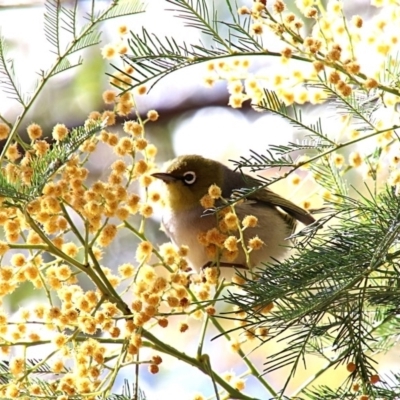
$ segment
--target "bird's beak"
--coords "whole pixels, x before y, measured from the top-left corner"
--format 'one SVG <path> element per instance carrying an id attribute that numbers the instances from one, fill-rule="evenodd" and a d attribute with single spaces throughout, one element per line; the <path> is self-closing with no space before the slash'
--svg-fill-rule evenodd
<path id="1" fill-rule="evenodd" d="M 172 174 L 159 172 L 160 173 L 154 173 L 150 175 L 165 182 L 166 183 L 168 183 L 174 181 L 179 180 L 179 178 L 173 175 Z"/>

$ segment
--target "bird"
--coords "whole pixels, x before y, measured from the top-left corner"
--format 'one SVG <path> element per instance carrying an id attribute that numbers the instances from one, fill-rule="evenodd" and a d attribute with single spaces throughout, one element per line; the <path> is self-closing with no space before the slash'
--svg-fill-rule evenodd
<path id="1" fill-rule="evenodd" d="M 252 238 L 257 236 L 262 240 L 263 244 L 259 250 L 251 251 L 246 257 L 246 252 L 239 246 L 234 260 L 229 257 L 220 256 L 219 260 L 215 260 L 205 246 L 199 242 L 199 237 L 214 228 L 219 227 L 215 213 L 205 212 L 205 207 L 199 202 L 208 193 L 210 186 L 215 185 L 221 189 L 221 197 L 228 200 L 233 198 L 238 191 L 245 188 L 252 189 L 259 187 L 260 183 L 255 179 L 238 171 L 234 171 L 220 162 L 197 155 L 183 155 L 176 158 L 170 162 L 165 172 L 155 172 L 150 175 L 164 182 L 164 200 L 165 206 L 162 217 L 162 223 L 164 230 L 174 244 L 178 246 L 187 245 L 189 249 L 187 259 L 192 269 L 198 272 L 209 266 L 217 266 L 250 269 L 264 262 L 269 262 L 275 259 L 282 259 L 288 250 L 288 238 L 293 234 L 298 221 L 308 226 L 316 221 L 310 213 L 266 187 L 259 189 L 252 193 L 241 202 L 236 202 L 235 211 L 239 221 L 249 215 L 257 217 L 257 226 L 244 229 L 242 239 L 246 243 Z M 238 238 L 240 234 L 237 230 L 226 234 L 232 234 Z M 221 199 L 216 205 L 223 205 Z"/>

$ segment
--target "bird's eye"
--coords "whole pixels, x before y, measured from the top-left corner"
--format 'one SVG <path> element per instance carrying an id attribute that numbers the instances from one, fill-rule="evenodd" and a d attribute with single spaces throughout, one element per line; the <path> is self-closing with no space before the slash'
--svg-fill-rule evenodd
<path id="1" fill-rule="evenodd" d="M 190 171 L 183 173 L 183 180 L 186 185 L 191 185 L 195 183 L 196 179 L 196 174 L 194 172 Z"/>

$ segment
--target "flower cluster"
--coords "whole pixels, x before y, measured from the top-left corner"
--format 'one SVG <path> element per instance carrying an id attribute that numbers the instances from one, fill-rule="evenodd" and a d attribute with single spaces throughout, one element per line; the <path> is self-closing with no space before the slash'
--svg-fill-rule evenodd
<path id="1" fill-rule="evenodd" d="M 390 2 L 377 16 L 366 22 L 357 14 L 349 18 L 344 14 L 342 1 L 331 0 L 326 9 L 319 3 L 315 5 L 313 1 L 296 1 L 297 10 L 292 10 L 281 0 L 277 0 L 268 6 L 262 1 L 255 1 L 250 9 L 244 5 L 238 9 L 238 14 L 243 18 L 251 19 L 251 32 L 254 38 L 267 39 L 268 43 L 274 43 L 275 49 L 265 48 L 265 54 L 274 57 L 279 57 L 278 66 L 271 65 L 267 75 L 263 72 L 249 73 L 250 62 L 248 57 L 242 59 L 238 58 L 231 62 L 226 61 L 212 62 L 207 65 L 208 72 L 205 81 L 207 85 L 211 85 L 218 79 L 228 81 L 229 105 L 235 108 L 242 106 L 243 102 L 248 101 L 257 109 L 265 100 L 264 89 L 274 90 L 281 101 L 288 105 L 295 103 L 302 104 L 308 102 L 316 104 L 326 101 L 330 94 L 318 85 L 323 82 L 343 97 L 351 96 L 355 86 L 369 91 L 384 86 L 392 80 L 390 76 L 382 78 L 382 70 L 386 69 L 387 55 L 397 53 L 399 44 L 394 30 L 399 16 L 398 7 Z M 383 93 L 385 104 L 393 105 L 400 101 L 397 93 L 391 91 Z M 313 24 L 313 29 L 307 37 L 304 25 L 309 22 Z"/>
<path id="2" fill-rule="evenodd" d="M 64 163 L 51 164 L 54 171 L 37 195 L 23 203 L 14 197 L 1 199 L 0 224 L 4 232 L 4 241 L 0 242 L 1 265 L 0 270 L 0 297 L 1 301 L 28 282 L 36 289 L 48 294 L 48 303 L 35 303 L 11 317 L 5 309 L 0 311 L 1 351 L 7 357 L 13 348 L 24 346 L 31 349 L 44 345 L 43 355 L 46 368 L 60 377 L 50 383 L 58 399 L 81 395 L 92 399 L 106 381 L 111 386 L 115 376 L 106 374 L 110 367 L 108 362 L 123 353 L 124 366 L 134 364 L 142 346 L 141 329 L 156 325 L 165 328 L 169 320 L 164 315 L 184 312 L 191 304 L 185 258 L 187 248 L 176 249 L 170 244 L 162 245 L 158 251 L 142 236 L 146 220 L 153 215 L 153 207 L 160 199 L 160 194 L 148 189 L 153 180 L 150 174 L 155 167 L 156 147 L 145 138 L 145 125 L 159 119 L 156 110 L 149 111 L 145 119 L 138 118 L 125 121 L 121 133 L 114 133 L 117 117 L 128 115 L 135 109 L 131 92 L 118 96 L 112 89 L 102 93 L 105 104 L 114 104 L 112 110 L 90 113 L 85 123 L 87 129 L 102 121 L 105 129 L 81 143 L 78 151 Z M 69 129 L 64 124 L 57 124 L 52 130 L 52 141 L 45 139 L 41 125 L 32 122 L 27 128 L 30 146 L 23 149 L 13 141 L 5 153 L 3 180 L 27 192 L 35 190 L 38 180 L 35 169 L 40 164 L 46 165 L 56 149 L 68 149 L 73 140 Z M 19 398 L 27 395 L 45 396 L 44 388 L 26 379 L 29 362 L 26 355 L 11 357 L 9 383 L 0 385 L 0 397 Z M 113 269 L 101 264 L 104 253 L 118 236 L 122 228 L 142 237 L 136 249 L 136 262 L 121 263 Z M 93 179 L 86 164 L 99 148 L 108 149 L 114 160 L 105 179 Z M 143 362 L 148 364 L 151 373 L 157 373 L 162 360 L 158 354 Z M 91 280 L 93 288 L 85 291 L 78 280 L 84 274 Z M 5 140 L 11 131 L 7 124 L 0 123 L 0 137 Z M 154 267 L 156 263 L 163 263 L 166 273 Z M 136 218 L 141 228 L 129 223 Z M 159 262 L 149 261 L 155 253 Z M 110 348 L 109 343 L 119 344 L 118 348 Z M 38 368 L 32 365 L 32 373 Z"/>
<path id="3" fill-rule="evenodd" d="M 281 115 L 286 113 L 285 107 L 307 104 L 318 104 L 337 98 L 347 105 L 336 120 L 331 135 L 338 150 L 334 153 L 328 152 L 327 158 L 318 160 L 312 173 L 318 185 L 322 184 L 320 169 L 329 166 L 342 175 L 352 169 L 357 169 L 364 179 L 391 184 L 398 191 L 400 187 L 399 170 L 397 161 L 399 150 L 393 128 L 400 125 L 398 107 L 400 96 L 397 73 L 399 62 L 397 58 L 399 42 L 395 32 L 400 11 L 395 2 L 372 1 L 372 6 L 377 7 L 375 15 L 366 21 L 360 15 L 347 15 L 340 0 L 330 0 L 325 8 L 320 2 L 297 0 L 291 7 L 282 0 L 276 0 L 270 3 L 258 0 L 252 3 L 252 7 L 242 6 L 237 10 L 240 18 L 250 23 L 252 38 L 259 43 L 268 43 L 268 47 L 258 52 L 271 60 L 267 73 L 257 62 L 257 57 L 251 63 L 249 55 L 208 62 L 205 83 L 209 86 L 218 80 L 226 81 L 229 94 L 229 105 L 234 108 L 241 107 L 247 101 L 257 112 L 266 109 Z M 339 149 L 358 142 L 367 136 L 374 136 L 376 141 L 367 147 L 353 148 L 348 154 Z M 325 186 L 318 195 L 324 201 L 332 198 L 331 188 Z M 358 120 L 370 121 L 361 127 L 355 123 L 352 113 L 360 113 Z M 379 149 L 379 157 L 371 157 L 375 144 Z M 362 108 L 376 104 L 370 115 Z M 298 185 L 301 179 L 296 175 L 291 183 Z M 302 206 L 309 208 L 311 204 L 308 198 Z M 311 23 L 312 29 L 304 28 Z M 273 91 L 276 97 L 268 95 Z"/>
<path id="4" fill-rule="evenodd" d="M 275 300 L 255 309 L 235 307 L 233 314 L 242 336 L 228 336 L 216 319 L 218 297 L 228 284 L 220 279 L 220 264 L 230 264 L 248 269 L 253 267 L 252 258 L 266 246 L 255 233 L 259 221 L 256 216 L 239 213 L 239 207 L 224 205 L 221 188 L 213 184 L 200 202 L 204 209 L 218 208 L 215 227 L 199 234 L 198 240 L 213 263 L 198 276 L 189 269 L 190 248 L 167 243 L 157 246 L 147 227 L 157 205 L 164 198 L 153 186 L 157 149 L 146 134 L 146 127 L 160 117 L 155 109 L 141 116 L 136 105 L 136 98 L 149 92 L 146 84 L 137 85 L 135 93 L 129 90 L 141 78 L 135 75 L 137 67 L 126 58 L 123 65 L 110 77 L 111 88 L 102 94 L 107 110 L 91 112 L 84 124 L 83 131 L 97 131 L 77 144 L 75 154 L 67 153 L 77 142 L 72 130 L 61 123 L 55 124 L 49 139 L 39 124 L 31 123 L 26 127 L 27 144 L 10 136 L 13 127 L 3 117 L 0 123 L 0 140 L 8 139 L 1 160 L 0 226 L 4 234 L 0 244 L 0 352 L 9 360 L 9 370 L 0 381 L 0 397 L 13 398 L 53 398 L 60 400 L 81 396 L 90 399 L 108 395 L 122 367 L 144 365 L 151 374 L 158 374 L 163 361 L 160 351 L 181 359 L 218 380 L 227 397 L 245 389 L 245 378 L 229 372 L 217 377 L 202 351 L 208 321 L 212 321 L 221 334 L 227 337 L 230 348 L 252 365 L 241 348 L 256 338 L 262 341 L 270 335 L 270 327 L 261 319 L 254 324 L 254 315 L 271 315 L 281 305 Z M 324 144 L 320 147 L 307 144 L 303 147 L 317 150 L 316 154 L 287 161 L 290 188 L 297 192 L 305 181 L 302 170 L 316 183 L 319 199 L 334 205 L 344 200 L 333 186 L 349 171 L 360 170 L 365 179 L 390 185 L 400 192 L 400 148 L 397 140 L 399 91 L 398 60 L 394 55 L 399 49 L 397 30 L 400 11 L 395 1 L 372 1 L 379 10 L 368 22 L 358 15 L 348 16 L 343 10 L 343 1 L 330 0 L 325 8 L 320 1 L 296 0 L 292 8 L 282 0 L 259 0 L 238 9 L 238 17 L 249 29 L 248 38 L 256 43 L 261 55 L 276 59 L 268 73 L 256 68 L 248 55 L 238 56 L 233 49 L 226 60 L 218 57 L 207 63 L 205 83 L 210 87 L 219 79 L 227 82 L 230 107 L 239 108 L 247 101 L 259 112 L 265 109 L 285 115 L 284 111 L 306 103 L 319 104 L 336 98 L 349 107 L 344 111 L 339 109 L 334 135 L 325 134 L 319 126 L 301 125 Z M 203 320 L 203 331 L 199 340 L 197 357 L 192 357 L 165 343 L 166 334 L 190 336 L 195 324 L 192 319 Z M 131 234 L 132 258 L 110 265 L 106 257 L 123 232 Z M 47 300 L 34 300 L 13 314 L 7 311 L 8 300 L 30 285 Z M 128 54 L 127 25 L 118 27 L 118 40 L 101 48 L 105 60 Z M 87 163 L 100 150 L 112 155 L 113 161 L 104 178 L 94 177 Z M 34 374 L 44 370 L 53 376 L 39 385 Z M 350 374 L 356 373 L 357 365 L 350 360 L 346 368 Z M 372 145 L 358 148 L 354 145 L 370 137 Z M 236 274 L 231 281 L 240 286 L 247 280 Z M 380 381 L 379 375 L 373 373 L 368 380 L 373 386 Z M 308 197 L 301 205 L 307 210 L 315 206 Z M 29 357 L 41 351 L 41 360 L 35 364 Z M 354 383 L 353 392 L 360 392 L 360 384 Z M 354 124 L 354 114 L 364 126 Z M 253 365 L 250 369 L 255 376 L 260 377 Z M 155 335 L 161 330 L 163 341 Z M 81 284 L 84 276 L 90 284 Z"/>
<path id="5" fill-rule="evenodd" d="M 5 308 L 0 310 L 0 349 L 4 356 L 11 357 L 9 381 L 0 385 L 1 397 L 46 396 L 44 388 L 25 378 L 36 371 L 27 354 L 13 354 L 13 349 L 23 345 L 34 353 L 40 348 L 46 370 L 57 376 L 48 382 L 58 400 L 84 395 L 88 400 L 111 387 L 116 376 L 108 371 L 139 363 L 147 365 L 150 373 L 157 374 L 163 359 L 157 354 L 148 358 L 143 338 L 154 329 L 166 329 L 183 334 L 191 328 L 191 319 L 213 318 L 216 313 L 214 294 L 219 290 L 218 268 L 207 268 L 203 279 L 192 275 L 186 259 L 189 250 L 185 245 L 178 248 L 170 242 L 157 247 L 146 236 L 146 222 L 153 215 L 155 205 L 162 200 L 162 195 L 152 187 L 157 149 L 146 137 L 146 125 L 158 120 L 158 112 L 151 109 L 143 119 L 137 112 L 133 95 L 130 91 L 119 95 L 112 89 L 103 92 L 103 99 L 109 110 L 91 112 L 84 124 L 86 130 L 102 122 L 103 129 L 80 144 L 79 149 L 63 163 L 52 163 L 53 172 L 38 194 L 22 203 L 12 198 L 1 198 L 0 224 L 4 232 L 4 241 L 0 241 L 2 264 L 0 268 L 0 300 L 6 299 L 20 290 L 22 284 L 28 284 L 48 295 L 48 302 L 35 302 L 13 315 L 8 314 Z M 73 140 L 69 129 L 61 123 L 53 127 L 51 140 L 47 140 L 40 125 L 33 122 L 26 128 L 30 141 L 28 150 L 12 142 L 5 155 L 4 179 L 10 184 L 22 182 L 27 193 L 36 187 L 35 168 L 53 156 L 55 146 L 68 149 Z M 207 250 L 216 254 L 222 248 L 225 259 L 234 260 L 241 250 L 248 254 L 263 245 L 258 238 L 239 239 L 235 234 L 255 226 L 258 219 L 248 216 L 239 222 L 233 208 L 222 213 L 218 230 L 206 232 Z M 138 240 L 132 259 L 111 268 L 101 263 L 123 230 L 128 230 Z M 105 178 L 94 179 L 86 163 L 100 148 L 115 157 Z M 202 202 L 206 208 L 221 198 L 220 188 L 213 186 Z M 5 139 L 11 133 L 8 125 L 0 122 L 0 136 Z M 111 84 L 118 85 L 127 77 L 121 72 L 111 78 Z M 117 119 L 133 114 L 137 118 L 126 119 L 117 134 Z M 92 287 L 84 289 L 79 280 L 83 275 L 90 279 Z M 231 386 L 239 390 L 244 389 L 244 383 L 239 378 Z"/>
<path id="6" fill-rule="evenodd" d="M 258 236 L 252 234 L 251 228 L 257 227 L 257 217 L 250 215 L 243 216 L 242 220 L 238 217 L 234 205 L 225 207 L 217 211 L 218 226 L 207 231 L 201 232 L 198 236 L 199 243 L 204 246 L 208 257 L 218 266 L 220 262 L 236 264 L 243 262 L 242 268 L 250 268 L 253 266 L 249 257 L 252 251 L 260 250 L 264 243 Z M 199 203 L 206 209 L 214 207 L 216 201 L 225 201 L 221 196 L 221 189 L 215 185 L 211 185 L 207 194 L 203 196 Z M 218 269 L 208 268 L 205 271 L 207 280 L 215 284 L 218 273 L 213 273 Z"/>

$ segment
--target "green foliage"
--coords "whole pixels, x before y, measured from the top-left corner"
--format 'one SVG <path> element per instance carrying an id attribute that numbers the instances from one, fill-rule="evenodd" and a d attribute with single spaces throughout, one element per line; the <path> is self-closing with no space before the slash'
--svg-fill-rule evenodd
<path id="1" fill-rule="evenodd" d="M 282 340 L 291 343 L 284 349 L 267 357 L 265 373 L 290 365 L 292 369 L 285 386 L 307 354 L 323 354 L 328 347 L 334 356 L 329 362 L 330 367 L 354 361 L 358 372 L 366 383 L 377 366 L 369 352 L 375 352 L 383 343 L 380 329 L 385 329 L 387 338 L 396 334 L 398 321 L 398 308 L 393 306 L 399 301 L 400 289 L 398 285 L 398 263 L 399 253 L 395 248 L 400 230 L 399 197 L 388 189 L 377 197 L 369 196 L 357 200 L 342 196 L 340 202 L 335 203 L 335 211 L 328 212 L 328 219 L 335 217 L 334 222 L 320 231 L 321 222 L 310 232 L 301 232 L 299 237 L 305 236 L 296 247 L 297 253 L 284 261 L 274 263 L 259 272 L 255 280 L 248 280 L 243 287 L 245 294 L 232 294 L 227 300 L 249 313 L 248 327 L 265 324 L 270 327 L 270 340 Z M 276 305 L 270 315 L 264 316 L 261 311 L 269 301 Z M 367 385 L 368 392 L 375 393 L 377 389 L 372 385 Z"/>
<path id="2" fill-rule="evenodd" d="M 51 51 L 55 54 L 54 62 L 50 68 L 38 72 L 40 77 L 32 93 L 25 93 L 19 86 L 18 80 L 14 73 L 14 61 L 7 58 L 7 46 L 4 38 L 0 36 L 0 86 L 4 92 L 8 94 L 10 98 L 19 102 L 22 107 L 21 113 L 17 119 L 18 123 L 13 125 L 7 122 L 12 129 L 7 142 L 3 149 L 0 160 L 4 160 L 4 156 L 10 144 L 15 140 L 22 142 L 18 132 L 21 123 L 48 81 L 56 75 L 81 65 L 83 61 L 82 55 L 71 61 L 71 57 L 76 53 L 99 44 L 101 32 L 98 30 L 100 23 L 113 18 L 144 12 L 144 5 L 140 1 L 120 0 L 113 1 L 110 6 L 100 10 L 96 7 L 96 1 L 92 5 L 91 10 L 86 17 L 89 22 L 81 26 L 78 20 L 81 14 L 79 1 L 75 0 L 71 7 L 63 6 L 61 0 L 46 0 L 45 6 L 46 10 L 44 27 L 46 38 L 51 47 Z M 60 32 L 66 33 L 65 44 L 61 44 L 65 37 Z M 0 115 L 0 119 L 6 122 L 4 117 Z"/>
<path id="3" fill-rule="evenodd" d="M 35 155 L 31 157 L 31 166 L 33 170 L 32 178 L 30 184 L 23 184 L 21 179 L 11 183 L 5 174 L 0 173 L 0 195 L 6 198 L 15 200 L 16 204 L 25 203 L 32 200 L 41 195 L 43 188 L 50 179 L 60 168 L 64 166 L 71 156 L 75 154 L 84 141 L 88 140 L 106 126 L 105 122 L 99 121 L 94 121 L 90 127 L 78 127 L 72 130 L 67 136 L 64 141 L 52 144 L 51 149 L 43 156 L 39 157 Z"/>
<path id="4" fill-rule="evenodd" d="M 306 369 L 313 356 L 323 357 L 327 364 L 314 377 L 295 392 L 291 398 L 328 399 L 356 399 L 360 393 L 352 390 L 353 382 L 360 382 L 360 390 L 372 398 L 396 398 L 398 391 L 397 375 L 391 383 L 381 378 L 381 384 L 370 383 L 370 376 L 377 373 L 376 354 L 389 351 L 395 345 L 399 324 L 399 245 L 400 223 L 398 187 L 379 181 L 379 167 L 387 165 L 382 144 L 370 145 L 364 158 L 371 182 L 363 188 L 368 194 L 357 193 L 345 175 L 358 165 L 348 165 L 343 170 L 335 157 L 344 157 L 360 143 L 393 132 L 386 151 L 398 141 L 398 114 L 393 117 L 393 123 L 382 123 L 380 113 L 387 107 L 385 95 L 399 95 L 398 87 L 400 62 L 397 55 L 389 54 L 379 82 L 369 82 L 365 74 L 347 65 L 354 60 L 341 61 L 330 57 L 328 48 L 324 48 L 324 32 L 318 38 L 323 45 L 316 51 L 307 52 L 304 46 L 307 40 L 278 13 L 266 8 L 260 12 L 259 21 L 266 22 L 291 51 L 291 58 L 306 63 L 317 62 L 324 65 L 314 80 L 305 80 L 304 88 L 322 90 L 331 113 L 342 116 L 357 135 L 348 138 L 326 132 L 329 122 L 317 117 L 312 123 L 304 122 L 301 107 L 283 99 L 278 89 L 264 88 L 260 101 L 250 100 L 257 111 L 266 111 L 278 115 L 290 123 L 304 137 L 296 142 L 270 146 L 265 150 L 252 150 L 233 163 L 240 172 L 281 171 L 259 178 L 260 186 L 268 186 L 306 167 L 314 177 L 317 185 L 329 193 L 317 222 L 294 235 L 293 254 L 285 260 L 272 262 L 257 272 L 255 278 L 244 275 L 243 292 L 229 294 L 224 299 L 247 313 L 244 326 L 237 330 L 256 332 L 259 327 L 269 327 L 268 339 L 258 338 L 264 342 L 284 342 L 286 346 L 267 356 L 264 373 L 289 368 L 284 384 L 276 398 L 283 398 L 292 379 L 301 366 Z M 131 88 L 144 84 L 155 83 L 172 72 L 200 63 L 223 60 L 229 62 L 230 57 L 276 57 L 281 53 L 266 51 L 260 35 L 252 35 L 250 12 L 237 15 L 237 5 L 227 0 L 226 5 L 232 18 L 228 21 L 220 21 L 214 8 L 207 1 L 172 0 L 173 10 L 188 28 L 197 29 L 211 44 L 179 42 L 174 38 L 158 38 L 144 28 L 141 35 L 132 33 L 130 44 L 131 53 L 123 58 L 136 69 Z M 312 386 L 315 379 L 326 372 L 351 362 L 356 366 L 338 391 L 326 386 Z M 343 11 L 344 30 L 354 58 L 356 49 Z M 234 204 L 242 198 L 250 196 L 256 189 L 238 191 L 228 204 Z M 341 74 L 342 84 L 329 79 L 329 68 Z M 272 313 L 265 314 L 265 305 L 274 303 Z M 308 158 L 299 160 L 299 154 L 306 154 Z M 318 11 L 325 12 L 324 7 L 319 3 Z M 226 318 L 237 319 L 234 313 Z"/>
<path id="5" fill-rule="evenodd" d="M 254 33 L 253 19 L 263 21 L 289 49 L 291 59 L 310 65 L 315 62 L 323 64 L 315 76 L 301 83 L 306 89 L 322 91 L 331 111 L 348 120 L 344 128 L 352 127 L 357 134 L 351 138 L 328 134 L 326 121 L 317 117 L 313 123 L 304 122 L 301 107 L 282 94 L 281 88 L 262 87 L 257 95 L 245 97 L 257 111 L 266 111 L 280 116 L 303 135 L 302 139 L 244 155 L 234 164 L 242 173 L 269 170 L 282 172 L 259 180 L 261 186 L 266 187 L 306 167 L 317 185 L 326 192 L 324 208 L 319 211 L 318 221 L 293 236 L 293 253 L 285 260 L 275 260 L 252 274 L 242 274 L 241 293 L 233 292 L 222 297 L 223 281 L 216 289 L 215 297 L 207 303 L 213 306 L 219 300 L 236 306 L 236 311 L 224 317 L 241 322 L 236 330 L 259 339 L 261 344 L 283 342 L 286 346 L 266 355 L 264 370 L 260 373 L 241 348 L 237 353 L 265 390 L 264 398 L 285 399 L 292 379 L 301 368 L 306 369 L 314 357 L 325 359 L 325 366 L 291 395 L 291 399 L 356 399 L 360 392 L 374 398 L 396 399 L 399 395 L 399 376 L 380 377 L 380 382 L 371 382 L 371 376 L 380 372 L 375 355 L 389 351 L 396 345 L 399 327 L 400 278 L 399 261 L 400 210 L 399 181 L 379 181 L 379 166 L 390 164 L 384 155 L 398 140 L 398 102 L 400 62 L 397 56 L 388 55 L 380 82 L 370 80 L 356 65 L 354 43 L 343 11 L 344 36 L 348 38 L 352 60 L 341 60 L 332 51 L 341 52 L 330 43 L 325 48 L 319 35 L 320 47 L 312 51 L 300 29 L 290 25 L 277 10 L 273 11 L 258 4 L 262 10 L 251 16 L 250 10 L 238 15 L 235 4 L 226 0 L 225 5 L 230 17 L 230 21 L 220 21 L 215 4 L 202 0 L 168 0 L 177 16 L 187 27 L 197 29 L 207 42 L 187 43 L 172 37 L 159 38 L 144 27 L 140 34 L 132 32 L 129 43 L 131 54 L 122 57 L 124 62 L 134 68 L 133 75 L 118 66 L 120 88 L 125 92 L 141 85 L 154 84 L 171 73 L 199 63 L 225 61 L 240 57 L 281 57 L 281 52 L 267 51 L 260 35 Z M 26 154 L 33 149 L 19 135 L 21 124 L 49 78 L 82 64 L 83 56 L 74 54 L 100 43 L 99 24 L 111 18 L 143 12 L 143 5 L 135 1 L 114 1 L 103 10 L 94 1 L 83 25 L 79 23 L 81 12 L 78 0 L 70 6 L 58 0 L 46 0 L 45 35 L 55 57 L 53 65 L 39 73 L 40 78 L 33 93 L 25 93 L 19 86 L 4 38 L 0 38 L 0 83 L 4 92 L 23 109 L 14 124 L 0 117 L 11 130 L 0 159 L 2 167 L 14 165 L 5 159 L 9 146 L 18 144 Z M 85 219 L 85 233 L 81 233 L 66 211 L 67 201 L 63 200 L 60 211 L 69 224 L 68 233 L 73 233 L 85 253 L 84 260 L 74 258 L 60 250 L 23 206 L 41 195 L 44 187 L 79 149 L 80 145 L 106 126 L 99 121 L 90 126 L 75 128 L 65 140 L 55 143 L 43 157 L 32 156 L 31 165 L 33 173 L 30 185 L 11 180 L 6 173 L 0 174 L 0 192 L 4 206 L 16 206 L 24 212 L 25 220 L 42 241 L 32 250 L 50 254 L 58 264 L 62 260 L 75 268 L 74 274 L 85 273 L 101 296 L 91 317 L 106 301 L 115 306 L 127 322 L 132 322 L 134 313 L 116 290 L 94 254 L 93 245 L 107 222 L 94 235 Z M 196 355 L 192 356 L 171 346 L 141 325 L 132 327 L 144 340 L 143 346 L 176 358 L 211 377 L 215 398 L 255 399 L 235 388 L 212 369 L 212 360 L 203 351 L 205 332 L 210 321 L 227 340 L 232 339 L 212 313 L 205 316 Z M 364 193 L 355 191 L 345 174 L 358 167 L 355 162 L 344 169 L 335 157 L 357 149 L 356 145 L 386 134 L 389 139 L 370 146 L 363 160 L 370 169 Z M 119 345 L 123 351 L 112 359 L 119 366 L 114 370 L 110 367 L 109 381 L 99 398 L 113 400 L 146 399 L 138 384 L 125 381 L 122 394 L 111 394 L 117 373 L 125 364 L 126 348 L 131 344 L 127 338 L 104 338 L 103 343 Z M 40 387 L 44 398 L 53 398 L 60 393 L 40 375 L 52 372 L 46 360 L 26 360 L 27 376 Z M 326 385 L 315 385 L 315 380 L 320 376 L 346 364 L 349 372 L 339 389 Z M 286 375 L 281 389 L 274 390 L 263 375 L 276 371 Z M 138 230 L 126 220 L 121 224 L 143 242 L 147 242 L 143 219 Z M 7 362 L 0 362 L 0 382 L 6 384 L 13 378 Z M 258 189 L 237 191 L 228 204 L 235 204 Z M 389 123 L 379 118 L 379 111 L 393 107 L 393 121 Z M 152 251 L 158 262 L 169 272 L 173 271 L 156 249 Z M 70 339 L 76 343 L 84 340 L 77 327 Z M 339 74 L 341 84 L 329 77 L 329 69 Z M 268 335 L 258 335 L 259 329 L 268 329 Z M 320 2 L 317 11 L 322 13 L 326 10 Z M 134 84 L 127 85 L 123 77 L 130 78 Z M 192 300 L 197 297 L 187 288 Z M 358 392 L 353 388 L 355 383 L 360 385 Z M 299 160 L 299 154 L 309 157 Z"/>
<path id="6" fill-rule="evenodd" d="M 45 4 L 44 25 L 45 37 L 54 56 L 53 63 L 37 72 L 39 77 L 34 88 L 29 92 L 20 87 L 18 76 L 14 71 L 14 63 L 4 37 L 0 35 L 0 88 L 10 99 L 18 103 L 20 112 L 11 123 L 4 115 L 0 114 L 1 125 L 10 129 L 6 143 L 1 147 L 0 164 L 0 195 L 2 199 L 2 213 L 12 208 L 25 215 L 32 225 L 32 229 L 39 235 L 45 244 L 37 247 L 24 244 L 13 244 L 14 248 L 26 249 L 30 247 L 28 254 L 34 258 L 48 245 L 47 259 L 64 259 L 76 268 L 89 273 L 92 282 L 98 281 L 102 293 L 106 293 L 117 302 L 116 297 L 119 297 L 111 286 L 100 267 L 98 273 L 65 254 L 60 249 L 56 249 L 48 235 L 44 234 L 43 226 L 35 222 L 27 209 L 27 205 L 41 197 L 46 183 L 59 180 L 54 176 L 74 157 L 81 155 L 81 145 L 90 140 L 108 124 L 106 119 L 90 120 L 85 125 L 71 129 L 62 141 L 51 141 L 45 131 L 50 147 L 43 155 L 35 151 L 34 142 L 26 143 L 22 131 L 22 125 L 28 123 L 26 117 L 35 104 L 39 102 L 40 95 L 50 79 L 59 74 L 79 66 L 84 62 L 84 55 L 83 51 L 100 43 L 101 33 L 99 26 L 106 21 L 117 17 L 137 14 L 144 11 L 144 3 L 134 0 L 115 0 L 108 3 L 93 1 L 89 11 L 84 17 L 86 21 L 82 24 L 83 8 L 87 7 L 79 1 L 65 2 L 58 0 L 46 0 Z M 39 345 L 50 342 L 43 340 L 32 340 L 24 345 L 23 355 L 20 360 L 24 363 L 19 379 L 24 382 L 24 388 L 19 391 L 18 397 L 37 398 L 29 390 L 34 386 L 40 388 L 40 398 L 53 399 L 64 393 L 56 386 L 60 380 L 71 371 L 65 365 L 59 374 L 55 374 L 48 362 L 50 357 L 39 359 L 26 359 L 26 349 L 32 345 Z M 110 386 L 102 390 L 101 399 L 131 398 L 146 399 L 141 390 L 133 388 L 125 382 L 122 396 L 112 396 L 112 386 L 116 376 L 111 376 Z M 0 386 L 3 394 L 9 383 L 16 381 L 15 374 L 11 373 L 9 361 L 0 361 Z M 69 204 L 62 204 L 62 208 L 71 230 L 83 241 L 82 235 L 74 225 L 66 209 Z M 25 158 L 11 161 L 7 155 L 11 145 Z M 13 177 L 12 170 L 20 172 L 25 167 L 32 172 L 30 179 L 21 179 L 20 175 Z M 49 290 L 46 286 L 45 291 L 51 305 L 53 300 Z M 70 395 L 69 399 L 82 399 L 81 395 Z M 5 347 L 4 336 L 0 346 Z M 99 308 L 104 299 L 97 304 Z M 4 261 L 2 253 L 2 270 Z"/>
<path id="7" fill-rule="evenodd" d="M 112 394 L 111 396 L 107 397 L 107 400 L 129 400 L 133 399 L 142 400 L 146 400 L 147 398 L 144 392 L 140 389 L 136 389 L 135 385 L 132 384 L 126 379 L 125 378 L 122 390 L 122 394 Z"/>
<path id="8" fill-rule="evenodd" d="M 197 29 L 212 41 L 212 45 L 206 46 L 202 42 L 194 44 L 179 41 L 172 37 L 160 38 L 150 33 L 144 27 L 141 34 L 132 33 L 129 43 L 131 53 L 123 58 L 126 62 L 133 65 L 138 74 L 130 76 L 134 82 L 129 89 L 151 82 L 151 86 L 167 75 L 180 69 L 196 64 L 236 55 L 247 55 L 253 52 L 264 52 L 261 44 L 249 34 L 249 18 L 240 18 L 236 15 L 231 3 L 226 1 L 232 21 L 219 21 L 213 2 L 211 7 L 206 0 L 189 0 L 167 0 L 174 7 L 171 11 L 175 12 L 179 18 L 184 19 L 186 27 Z M 228 28 L 227 33 L 222 33 L 223 28 Z"/>
<path id="9" fill-rule="evenodd" d="M 14 69 L 14 64 L 13 60 L 8 58 L 8 50 L 6 42 L 4 37 L 0 35 L 0 78 L 1 76 L 0 85 L 1 89 L 12 99 L 13 99 L 24 105 L 25 101 L 22 94 L 21 90 L 15 76 Z"/>

